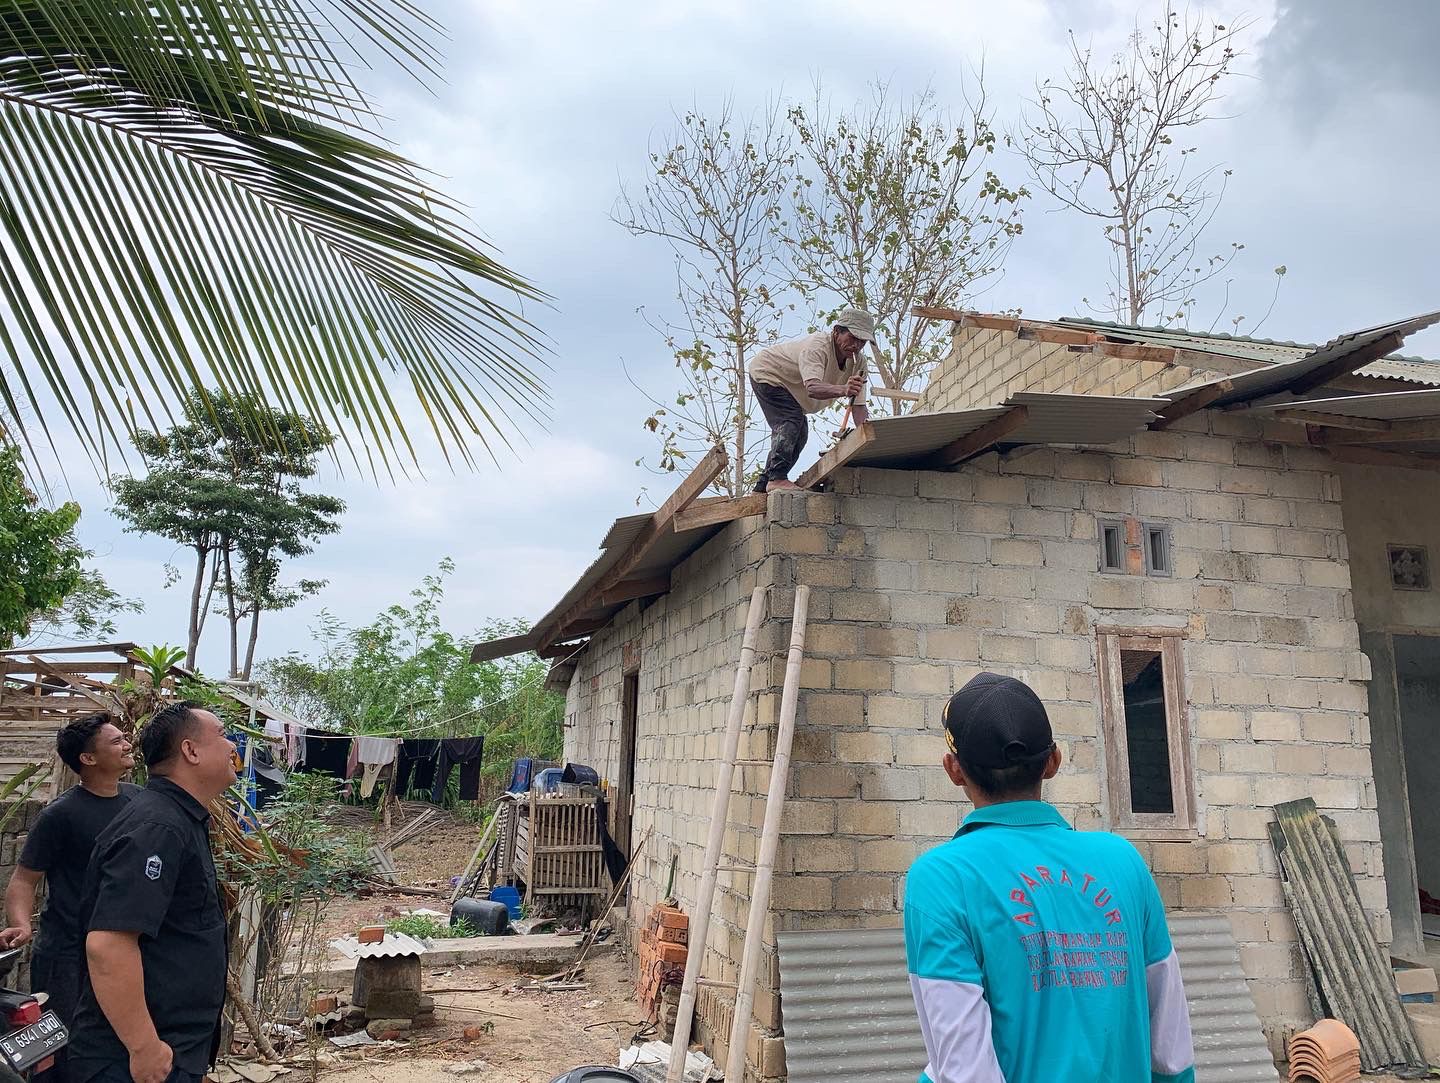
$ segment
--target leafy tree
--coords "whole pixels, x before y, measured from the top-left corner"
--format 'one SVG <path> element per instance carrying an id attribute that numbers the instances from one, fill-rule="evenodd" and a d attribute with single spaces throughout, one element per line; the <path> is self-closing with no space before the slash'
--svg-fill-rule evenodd
<path id="1" fill-rule="evenodd" d="M 34 615 L 27 639 L 31 642 L 62 637 L 83 640 L 110 639 L 118 634 L 116 618 L 123 614 L 137 614 L 144 611 L 144 603 L 136 598 L 128 597 L 113 589 L 98 571 L 90 567 L 82 567 L 79 582 L 58 604 Z M 86 550 L 81 554 L 84 559 L 93 558 L 93 552 Z"/>
<path id="2" fill-rule="evenodd" d="M 48 437 L 52 421 L 62 421 L 96 459 L 123 443 L 119 430 L 159 429 L 174 402 L 211 383 L 247 407 L 243 420 L 258 443 L 278 437 L 265 420 L 276 412 L 318 417 L 341 435 L 356 465 L 392 469 L 394 456 L 415 457 L 403 410 L 386 383 L 401 372 L 448 458 L 504 437 L 511 411 L 534 415 L 545 391 L 529 368 L 536 341 L 532 325 L 512 307 L 543 295 L 497 261 L 454 201 L 435 189 L 421 170 L 381 141 L 375 128 L 379 111 L 352 82 L 351 67 L 383 57 L 422 80 L 438 73 L 437 24 L 407 0 L 234 0 L 221 4 L 138 3 L 133 0 L 11 0 L 0 23 L 0 162 L 7 180 L 0 202 L 6 226 L 0 266 L 5 314 L 0 333 L 9 369 L 0 386 L 7 426 L 30 438 L 17 419 L 24 401 Z"/>
<path id="3" fill-rule="evenodd" d="M 792 106 L 788 115 L 799 145 L 797 178 L 785 236 L 795 280 L 803 296 L 819 306 L 819 323 L 827 327 L 838 309 L 851 305 L 869 310 L 877 320 L 877 337 L 865 356 L 885 387 L 901 389 L 918 382 L 950 348 L 948 327 L 914 316 L 915 305 L 959 305 L 987 279 L 998 273 L 1013 239 L 1022 232 L 1021 211 L 1027 189 L 1009 187 L 994 170 L 997 136 L 988 115 L 983 86 L 958 120 L 942 107 L 929 89 L 909 101 L 893 101 L 886 85 L 879 84 L 868 101 L 838 112 L 830 109 L 818 85 L 812 103 Z"/>
<path id="4" fill-rule="evenodd" d="M 57 610 L 86 580 L 81 564 L 85 553 L 72 532 L 81 512 L 79 506 L 71 501 L 55 509 L 46 508 L 26 485 L 17 447 L 0 447 L 0 570 L 0 644 L 9 648 L 17 638 L 27 635 L 37 614 Z"/>
<path id="5" fill-rule="evenodd" d="M 292 654 L 263 662 L 258 671 L 272 703 L 309 722 L 341 723 L 352 732 L 438 737 L 480 735 L 486 736 L 486 775 L 495 780 L 508 771 L 508 763 L 518 755 L 558 758 L 562 744 L 563 697 L 543 688 L 548 664 L 531 654 L 477 664 L 468 659 L 473 641 L 524 633 L 523 621 L 492 621 L 474 636 L 457 637 L 443 628 L 440 617 L 445 581 L 455 568 L 449 558 L 410 595 L 410 604 L 390 605 L 369 624 L 355 629 L 324 613 L 315 632 L 320 654 L 313 658 Z"/>
<path id="6" fill-rule="evenodd" d="M 116 498 L 115 511 L 130 531 L 161 535 L 194 552 L 186 662 L 193 667 L 212 601 L 218 590 L 229 629 L 230 675 L 249 679 L 262 612 L 290 606 L 324 584 L 310 579 L 288 588 L 279 584 L 280 561 L 310 553 L 316 540 L 337 530 L 344 504 L 335 497 L 304 491 L 299 482 L 314 477 L 317 457 L 335 438 L 308 418 L 262 407 L 257 401 L 218 392 L 192 394 L 185 404 L 191 419 L 164 434 L 136 433 L 135 444 L 150 469 L 144 479 L 119 476 L 111 480 Z M 249 618 L 248 643 L 243 666 L 239 656 L 239 626 Z M 250 420 L 260 417 L 270 435 L 266 441 L 256 440 Z"/>
<path id="7" fill-rule="evenodd" d="M 757 448 L 748 440 L 752 419 L 746 366 L 758 348 L 777 339 L 782 316 L 794 306 L 785 304 L 787 278 L 778 240 L 788 180 L 794 161 L 789 135 L 775 107 L 747 121 L 736 117 L 729 101 L 712 117 L 690 110 L 649 151 L 650 177 L 638 192 L 622 189 L 612 218 L 635 236 L 651 236 L 667 242 L 675 262 L 678 318 L 651 321 L 672 353 L 683 384 L 672 403 L 656 402 L 644 425 L 661 438 L 660 470 L 670 472 L 692 454 L 720 445 L 730 452 L 731 470 L 714 483 L 726 495 L 740 495 L 757 467 Z"/>
<path id="8" fill-rule="evenodd" d="M 1247 24 L 1206 23 L 1166 7 L 1147 35 L 1136 29 L 1124 50 L 1103 65 L 1071 36 L 1070 62 L 1062 78 L 1042 80 L 1016 139 L 1038 184 L 1064 206 L 1100 221 L 1110 256 L 1110 280 L 1105 301 L 1094 309 L 1127 323 L 1185 324 L 1194 314 L 1197 288 L 1223 274 L 1245 247 L 1238 243 L 1205 255 L 1200 241 L 1221 203 L 1231 170 L 1196 166 L 1198 148 L 1177 143 L 1214 116 L 1239 56 L 1236 46 Z M 1276 267 L 1276 291 L 1286 268 Z"/>

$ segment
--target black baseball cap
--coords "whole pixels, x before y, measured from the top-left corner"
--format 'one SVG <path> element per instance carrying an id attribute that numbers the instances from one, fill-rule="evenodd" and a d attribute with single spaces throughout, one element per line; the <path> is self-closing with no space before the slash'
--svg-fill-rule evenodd
<path id="1" fill-rule="evenodd" d="M 1044 704 L 1032 689 L 1016 678 L 985 672 L 976 676 L 950 698 L 942 714 L 948 746 L 963 764 L 979 768 L 1000 769 L 1032 763 L 1048 754 L 1054 747 L 1053 734 Z"/>

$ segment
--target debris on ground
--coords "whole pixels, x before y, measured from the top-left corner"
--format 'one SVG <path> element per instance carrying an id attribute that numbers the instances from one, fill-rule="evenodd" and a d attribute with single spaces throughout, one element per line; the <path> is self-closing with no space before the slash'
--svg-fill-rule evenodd
<path id="1" fill-rule="evenodd" d="M 653 1041 L 621 1050 L 617 1067 L 643 1075 L 654 1075 L 657 1068 L 662 1081 L 668 1068 L 671 1052 L 671 1044 L 660 1041 Z M 686 1083 L 702 1083 L 717 1077 L 716 1065 L 713 1060 L 702 1052 L 692 1050 L 687 1052 L 682 1079 Z"/>

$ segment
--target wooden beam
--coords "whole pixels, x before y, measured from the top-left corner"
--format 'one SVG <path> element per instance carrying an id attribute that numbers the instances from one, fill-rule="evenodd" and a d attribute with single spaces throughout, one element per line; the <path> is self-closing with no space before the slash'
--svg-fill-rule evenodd
<path id="1" fill-rule="evenodd" d="M 606 607 L 637 599 L 655 596 L 667 593 L 670 588 L 670 578 L 668 574 L 648 578 L 622 581 L 601 595 L 601 604 Z"/>
<path id="2" fill-rule="evenodd" d="M 1162 430 L 1184 418 L 1210 406 L 1233 389 L 1233 382 L 1227 379 L 1216 383 L 1203 387 L 1171 403 L 1160 411 L 1160 418 L 1151 424 L 1150 429 Z"/>
<path id="3" fill-rule="evenodd" d="M 732 499 L 727 499 L 688 509 L 675 517 L 672 528 L 676 533 L 730 522 L 738 519 L 765 514 L 768 502 L 768 493 L 756 493 Z"/>
<path id="4" fill-rule="evenodd" d="M 508 637 L 475 644 L 472 648 L 469 661 L 474 664 L 522 653 L 534 649 L 537 640 L 534 632 Z"/>
<path id="5" fill-rule="evenodd" d="M 874 428 L 872 422 L 866 422 L 846 435 L 832 448 L 821 456 L 815 464 L 801 476 L 797 483 L 801 489 L 813 489 L 819 486 L 835 471 L 844 465 L 875 438 Z"/>
<path id="6" fill-rule="evenodd" d="M 923 306 L 917 305 L 912 308 L 912 315 L 920 318 L 929 319 L 960 321 L 966 318 L 966 313 L 962 310 L 952 308 L 936 306 Z"/>
<path id="7" fill-rule="evenodd" d="M 1360 368 L 1398 350 L 1404 341 L 1404 336 L 1397 331 L 1364 347 L 1338 357 L 1291 384 L 1287 390 L 1294 394 L 1305 394 L 1339 377 L 1350 375 Z"/>
<path id="8" fill-rule="evenodd" d="M 38 671 L 61 681 L 76 693 L 96 706 L 106 714 L 118 713 L 120 706 L 118 700 L 104 698 L 88 689 L 71 675 L 58 670 L 43 659 L 31 654 L 27 659 Z"/>
<path id="9" fill-rule="evenodd" d="M 1255 415 L 1263 418 L 1268 416 L 1276 420 L 1324 427 L 1379 432 L 1389 429 L 1390 423 L 1382 420 L 1345 416 L 1297 408 L 1268 411 Z"/>
<path id="10" fill-rule="evenodd" d="M 703 458 L 655 513 L 629 546 L 599 581 L 595 584 L 550 627 L 543 632 L 537 647 L 547 647 L 566 634 L 578 634 L 576 622 L 589 610 L 599 607 L 604 594 L 626 579 L 660 538 L 671 531 L 675 517 L 691 505 L 730 464 L 724 448 L 715 447 Z"/>
<path id="11" fill-rule="evenodd" d="M 937 451 L 927 461 L 927 465 L 937 469 L 954 466 L 988 449 L 1021 426 L 1028 418 L 1028 407 L 1021 405 L 1012 408 L 998 417 Z"/>
<path id="12" fill-rule="evenodd" d="M 541 649 L 536 652 L 541 659 L 550 660 L 569 659 L 589 645 L 589 639 L 580 641 L 557 643 Z"/>
<path id="13" fill-rule="evenodd" d="M 923 397 L 922 393 L 893 388 L 871 386 L 868 391 L 869 396 L 904 401 L 920 401 Z"/>
<path id="14" fill-rule="evenodd" d="M 1174 347 L 1169 347 L 1102 341 L 1095 346 L 1095 350 L 1103 355 L 1121 359 L 1160 363 L 1171 365 L 1176 364 L 1177 352 Z"/>
<path id="15" fill-rule="evenodd" d="M 1440 472 L 1440 458 L 1429 457 L 1412 454 L 1405 454 L 1364 447 L 1340 446 L 1329 449 L 1332 457 L 1339 462 L 1363 465 L 1367 465 Z"/>
<path id="16" fill-rule="evenodd" d="M 1440 440 L 1440 420 L 1432 418 L 1411 420 L 1400 420 L 1389 423 L 1387 427 L 1381 430 L 1351 431 L 1328 429 L 1317 431 L 1313 434 L 1312 443 L 1327 446 L 1359 444 L 1419 442 Z"/>
<path id="17" fill-rule="evenodd" d="M 1020 330 L 1021 325 L 1020 318 L 967 313 L 963 313 L 961 322 L 965 326 L 972 326 L 984 329 L 1016 332 Z"/>
<path id="18" fill-rule="evenodd" d="M 1099 344 L 1101 336 L 1097 333 L 1059 328 L 1048 325 L 1022 322 L 1017 335 L 1022 339 L 1028 339 L 1050 343 L 1077 346 L 1087 346 Z"/>

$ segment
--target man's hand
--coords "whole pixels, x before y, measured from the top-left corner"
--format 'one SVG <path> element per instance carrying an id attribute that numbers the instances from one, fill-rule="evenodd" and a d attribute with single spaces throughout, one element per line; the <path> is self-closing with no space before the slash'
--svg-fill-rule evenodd
<path id="1" fill-rule="evenodd" d="M 858 374 L 850 377 L 845 386 L 845 394 L 854 399 L 863 389 L 865 384 L 865 377 Z"/>
<path id="2" fill-rule="evenodd" d="M 157 1037 L 152 1042 L 131 1051 L 130 1058 L 130 1073 L 134 1083 L 164 1083 L 171 1073 L 174 1057 L 172 1048 Z"/>
<path id="3" fill-rule="evenodd" d="M 12 925 L 0 931 L 0 948 L 7 949 L 19 948 L 32 940 L 33 934 L 33 929 L 30 923 Z"/>

